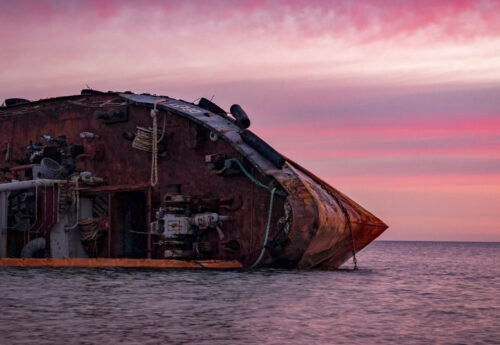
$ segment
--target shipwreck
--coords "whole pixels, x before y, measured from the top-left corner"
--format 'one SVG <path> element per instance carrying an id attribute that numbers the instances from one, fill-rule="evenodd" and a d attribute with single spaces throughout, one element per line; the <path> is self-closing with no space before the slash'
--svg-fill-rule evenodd
<path id="1" fill-rule="evenodd" d="M 250 119 L 240 105 L 233 105 L 228 112 L 203 97 L 196 104 L 163 96 L 125 92 L 102 92 L 86 89 L 79 95 L 38 100 L 8 99 L 0 109 L 0 266 L 86 266 L 243 268 L 266 267 L 310 269 L 337 269 L 387 229 L 387 225 L 355 202 L 298 164 L 276 151 L 249 129 Z"/>

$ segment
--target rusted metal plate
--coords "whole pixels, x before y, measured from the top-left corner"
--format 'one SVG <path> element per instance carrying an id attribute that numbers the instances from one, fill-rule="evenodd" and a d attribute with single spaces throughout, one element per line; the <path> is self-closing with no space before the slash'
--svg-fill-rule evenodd
<path id="1" fill-rule="evenodd" d="M 319 267 L 323 269 L 336 269 L 352 256 L 351 235 L 346 221 L 351 221 L 355 251 L 359 251 L 376 238 L 387 229 L 387 225 L 361 206 L 310 172 L 293 161 L 289 160 L 294 167 L 294 171 L 314 198 L 318 208 L 318 224 L 317 231 L 298 265 L 299 268 L 310 268 Z M 329 193 L 333 193 L 348 213 L 349 220 L 344 216 L 340 206 Z"/>

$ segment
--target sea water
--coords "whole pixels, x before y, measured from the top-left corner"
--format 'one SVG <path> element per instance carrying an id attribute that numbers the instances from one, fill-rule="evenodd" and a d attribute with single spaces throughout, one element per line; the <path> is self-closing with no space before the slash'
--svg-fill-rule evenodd
<path id="1" fill-rule="evenodd" d="M 351 271 L 351 261 L 338 271 L 258 270 L 245 272 L 235 271 L 182 270 L 42 268 L 0 268 L 0 344 L 500 344 L 500 243 L 391 242 L 376 241 L 358 254 L 359 270 Z"/>

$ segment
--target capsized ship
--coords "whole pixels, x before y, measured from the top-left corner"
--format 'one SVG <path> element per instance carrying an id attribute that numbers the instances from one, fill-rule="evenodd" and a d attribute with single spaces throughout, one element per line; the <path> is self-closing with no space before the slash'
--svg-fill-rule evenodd
<path id="1" fill-rule="evenodd" d="M 8 99 L 0 109 L 0 266 L 96 266 L 240 268 L 269 267 L 311 269 L 336 269 L 381 234 L 388 226 L 355 202 L 304 168 L 276 151 L 251 131 L 249 117 L 239 105 L 233 105 L 228 113 L 204 97 L 196 104 L 163 96 L 99 91 L 84 89 L 79 95 L 46 99 L 32 102 L 22 99 Z"/>

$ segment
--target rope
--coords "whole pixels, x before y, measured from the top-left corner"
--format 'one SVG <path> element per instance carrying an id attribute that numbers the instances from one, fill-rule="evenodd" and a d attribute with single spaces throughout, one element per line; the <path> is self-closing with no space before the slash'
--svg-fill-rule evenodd
<path id="1" fill-rule="evenodd" d="M 133 140 L 132 145 L 133 148 L 148 152 L 152 152 L 152 130 L 147 128 L 137 127 L 137 133 Z"/>
<path id="2" fill-rule="evenodd" d="M 116 107 L 123 106 L 127 105 L 127 102 L 123 102 L 120 97 L 115 99 L 111 99 L 104 102 L 86 102 L 84 103 L 76 101 L 67 100 L 68 103 L 79 106 L 90 108 L 101 108 L 101 109 L 105 107 Z"/>
<path id="3" fill-rule="evenodd" d="M 132 145 L 133 148 L 148 152 L 152 152 L 153 145 L 153 141 L 152 128 L 137 127 L 137 132 L 133 140 Z M 158 140 L 158 144 L 162 141 L 165 135 L 166 119 L 166 113 L 164 116 L 164 122 L 162 132 Z"/>
<path id="4" fill-rule="evenodd" d="M 102 231 L 99 228 L 99 218 L 92 218 L 88 219 L 81 219 L 79 222 L 80 234 L 80 238 L 82 242 L 86 242 L 98 239 L 102 235 Z"/>
<path id="5" fill-rule="evenodd" d="M 153 119 L 152 142 L 152 157 L 151 180 L 151 186 L 154 186 L 153 187 L 157 184 L 158 180 L 158 169 L 157 165 L 158 153 L 157 143 L 158 145 L 157 136 L 157 117 L 158 111 L 156 108 L 156 102 L 153 110 L 151 110 L 151 116 Z"/>
<path id="6" fill-rule="evenodd" d="M 328 188 L 324 187 L 324 189 L 335 201 L 338 204 L 342 211 L 346 219 L 346 225 L 348 228 L 350 233 L 352 254 L 354 266 L 354 270 L 358 269 L 357 265 L 356 252 L 353 232 L 352 230 L 350 217 L 348 212 L 344 206 L 340 201 L 337 196 L 332 193 Z"/>
<path id="7" fill-rule="evenodd" d="M 243 165 L 238 159 L 233 158 L 228 160 L 231 162 L 235 162 L 240 168 L 247 177 L 255 184 L 261 187 L 271 191 L 270 201 L 269 204 L 268 217 L 263 246 L 259 255 L 256 261 L 251 265 L 251 269 L 255 268 L 261 261 L 265 253 L 266 248 L 270 230 L 274 197 L 275 191 L 276 193 L 276 188 L 271 188 L 262 183 L 256 179 L 247 171 Z"/>
<path id="8" fill-rule="evenodd" d="M 152 156 L 151 179 L 151 186 L 154 187 L 158 182 L 158 143 L 163 139 L 164 133 L 164 129 L 159 141 L 158 138 L 157 118 L 158 112 L 157 107 L 158 103 L 165 102 L 167 99 L 160 99 L 154 102 L 154 107 L 151 111 L 151 116 L 153 120 L 152 139 L 151 137 L 152 145 Z M 164 127 L 165 129 L 166 118 L 165 116 Z"/>
<path id="9" fill-rule="evenodd" d="M 74 191 L 76 195 L 76 220 L 75 224 L 67 228 L 69 230 L 71 230 L 77 227 L 79 223 L 79 216 L 80 212 L 79 210 L 80 206 L 79 191 L 79 187 L 78 182 L 80 178 L 80 176 L 77 176 L 75 180 L 75 187 Z"/>

